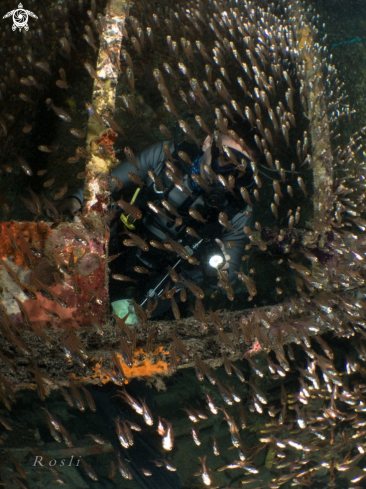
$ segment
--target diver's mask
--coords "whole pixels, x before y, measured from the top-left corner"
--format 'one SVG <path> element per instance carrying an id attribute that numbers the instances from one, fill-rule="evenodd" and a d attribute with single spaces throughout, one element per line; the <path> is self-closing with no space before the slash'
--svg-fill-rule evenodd
<path id="1" fill-rule="evenodd" d="M 220 152 L 216 144 L 216 141 L 214 140 L 211 147 L 211 167 L 217 175 L 236 174 L 234 173 L 238 171 L 236 167 L 232 162 L 228 162 L 225 166 L 220 166 L 218 160 L 219 160 Z M 244 159 L 247 163 L 248 168 L 249 159 L 242 152 L 230 147 L 231 152 L 236 159 L 238 163 Z"/>

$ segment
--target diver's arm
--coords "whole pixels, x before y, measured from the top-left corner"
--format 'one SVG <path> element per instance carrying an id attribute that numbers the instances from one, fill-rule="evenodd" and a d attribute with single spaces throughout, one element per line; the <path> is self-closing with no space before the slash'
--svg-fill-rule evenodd
<path id="1" fill-rule="evenodd" d="M 131 172 L 137 174 L 144 183 L 147 179 L 147 174 L 148 170 L 153 170 L 158 176 L 163 169 L 165 156 L 163 148 L 165 144 L 169 145 L 171 152 L 173 152 L 173 143 L 168 141 L 162 141 L 164 142 L 157 143 L 146 148 L 135 156 L 139 171 L 127 160 L 121 161 L 111 174 L 112 177 L 118 177 L 122 182 L 124 187 L 134 185 L 128 177 L 128 173 Z"/>
<path id="2" fill-rule="evenodd" d="M 163 149 L 165 144 L 168 144 L 172 153 L 174 149 L 174 143 L 167 141 L 157 143 L 146 148 L 135 156 L 136 158 L 137 165 L 140 171 L 137 171 L 135 167 L 127 160 L 122 160 L 111 173 L 111 177 L 117 177 L 122 181 L 124 189 L 134 185 L 132 181 L 128 177 L 128 173 L 131 172 L 137 174 L 144 183 L 147 179 L 147 172 L 151 169 L 158 175 L 161 173 L 164 166 L 164 157 L 165 157 Z M 84 188 L 82 187 L 73 192 L 69 197 L 78 199 L 82 205 L 84 198 Z"/>

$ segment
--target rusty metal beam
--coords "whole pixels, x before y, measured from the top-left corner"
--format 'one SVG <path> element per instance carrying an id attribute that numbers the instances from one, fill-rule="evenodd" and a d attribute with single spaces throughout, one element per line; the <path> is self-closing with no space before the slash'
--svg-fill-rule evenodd
<path id="1" fill-rule="evenodd" d="M 151 329 L 138 328 L 138 339 L 132 369 L 123 362 L 120 353 L 119 330 L 109 324 L 105 326 L 103 337 L 86 327 L 75 333 L 85 347 L 88 357 L 84 366 L 76 359 L 67 361 L 65 354 L 60 342 L 60 331 L 47 330 L 53 346 L 49 348 L 44 341 L 31 332 L 24 332 L 22 339 L 33 351 L 34 357 L 41 371 L 47 366 L 47 376 L 55 382 L 53 386 L 47 386 L 47 388 L 57 388 L 57 384 L 68 385 L 64 372 L 72 367 L 73 376 L 78 382 L 100 384 L 111 380 L 101 371 L 101 367 L 113 369 L 110 351 L 114 350 L 118 355 L 127 379 L 150 376 L 157 378 L 163 375 L 170 375 L 170 366 L 171 335 L 174 330 L 190 352 L 190 358 L 183 361 L 179 351 L 178 369 L 194 367 L 193 354 L 196 349 L 204 361 L 214 368 L 220 366 L 223 361 L 223 353 L 228 353 L 231 349 L 229 345 L 225 345 L 219 340 L 216 328 L 209 322 L 206 329 L 192 317 L 174 321 L 154 321 L 153 351 L 147 352 L 145 346 Z M 235 345 L 235 351 L 229 356 L 234 361 L 273 347 L 277 326 L 294 317 L 299 311 L 291 301 L 275 306 L 259 308 L 249 311 L 223 312 L 220 316 L 226 334 Z M 15 363 L 18 372 L 14 377 L 6 366 L 4 373 L 16 390 L 31 387 L 35 388 L 34 376 L 28 369 L 34 359 L 12 355 L 10 343 L 0 337 L 0 349 Z M 245 326 L 249 324 L 249 331 L 254 331 L 254 324 L 259 324 L 262 337 L 259 345 L 254 335 L 245 340 L 243 333 Z M 284 343 L 293 342 L 294 338 L 284 333 Z M 235 338 L 234 329 L 238 328 L 240 338 Z M 260 322 L 263 318 L 266 323 L 266 327 Z M 322 329 L 326 329 L 326 325 L 318 326 Z"/>
<path id="2" fill-rule="evenodd" d="M 111 61 L 109 53 L 119 59 L 122 42 L 122 27 L 124 23 L 127 7 L 125 2 L 118 0 L 113 0 L 108 3 L 108 8 L 105 17 L 105 28 L 100 39 L 100 49 L 97 62 L 97 72 L 98 76 L 103 83 L 102 84 L 95 79 L 92 100 L 92 104 L 97 113 L 102 116 L 109 115 L 113 117 L 115 106 L 116 91 L 119 73 L 117 68 L 118 64 Z M 108 154 L 99 152 L 98 141 L 103 133 L 107 129 L 105 125 L 101 125 L 94 117 L 90 117 L 88 124 L 87 144 L 91 144 L 92 153 L 86 168 L 88 172 L 85 184 L 85 205 L 89 212 L 98 201 L 102 201 L 105 210 L 109 195 L 109 174 L 112 167 L 116 164 L 116 160 Z M 98 143 L 93 148 L 93 141 Z"/>
<path id="3" fill-rule="evenodd" d="M 299 35 L 299 42 L 298 47 L 302 52 L 303 65 L 302 66 L 304 77 L 305 86 L 304 95 L 306 98 L 306 105 L 305 109 L 306 115 L 310 122 L 311 150 L 311 162 L 313 175 L 314 201 L 314 222 L 324 227 L 324 231 L 322 234 L 322 246 L 324 238 L 325 229 L 331 216 L 332 206 L 333 202 L 332 195 L 332 189 L 333 181 L 332 174 L 333 158 L 331 148 L 331 141 L 329 124 L 326 103 L 324 97 L 324 91 L 322 67 L 322 61 L 319 57 L 319 51 L 315 47 L 314 33 L 309 26 L 302 25 Z M 292 9 L 299 12 L 299 6 L 296 2 L 292 2 Z"/>

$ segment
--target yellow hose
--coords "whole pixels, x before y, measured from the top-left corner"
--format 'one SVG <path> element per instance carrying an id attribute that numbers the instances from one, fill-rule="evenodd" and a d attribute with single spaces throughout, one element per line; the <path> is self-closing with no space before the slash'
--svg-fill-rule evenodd
<path id="1" fill-rule="evenodd" d="M 127 214 L 121 214 L 120 218 L 121 220 L 128 229 L 133 230 L 135 229 L 135 227 L 133 223 L 135 222 L 135 219 L 130 216 L 130 214 L 126 215 Z M 130 202 L 131 206 L 134 203 L 141 189 L 139 188 L 137 188 Z"/>

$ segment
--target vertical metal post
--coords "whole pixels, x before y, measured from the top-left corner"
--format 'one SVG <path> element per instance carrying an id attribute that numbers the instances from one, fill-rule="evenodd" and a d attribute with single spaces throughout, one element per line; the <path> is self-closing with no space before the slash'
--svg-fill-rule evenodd
<path id="1" fill-rule="evenodd" d="M 314 45 L 313 33 L 308 25 L 302 25 L 300 32 L 300 36 L 299 47 L 303 52 L 305 72 L 305 90 L 307 101 L 307 116 L 310 122 L 311 150 L 313 173 L 314 199 L 314 222 L 323 225 L 324 230 L 321 234 L 321 246 L 323 245 L 324 235 L 327 224 L 326 218 L 331 216 L 332 201 L 331 197 L 333 180 L 332 177 L 332 169 L 333 159 L 331 151 L 330 131 L 326 108 L 326 104 L 324 98 L 324 92 L 322 68 L 321 60 Z M 293 9 L 298 8 L 294 2 Z"/>

